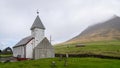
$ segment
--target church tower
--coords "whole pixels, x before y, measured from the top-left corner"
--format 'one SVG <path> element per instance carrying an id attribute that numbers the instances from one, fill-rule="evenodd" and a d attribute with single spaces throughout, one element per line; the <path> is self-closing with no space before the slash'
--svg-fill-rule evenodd
<path id="1" fill-rule="evenodd" d="M 41 21 L 39 17 L 39 16 L 38 14 L 31 28 L 31 33 L 35 40 L 34 41 L 35 44 L 33 45 L 37 46 L 38 42 L 39 44 L 41 40 L 42 41 L 45 36 L 44 37 L 44 32 L 45 28 Z M 36 13 L 39 14 L 39 12 Z"/>

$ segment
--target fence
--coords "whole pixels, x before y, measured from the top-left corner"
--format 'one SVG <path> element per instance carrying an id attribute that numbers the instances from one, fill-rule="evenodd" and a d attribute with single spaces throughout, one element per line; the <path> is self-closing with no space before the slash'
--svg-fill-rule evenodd
<path id="1" fill-rule="evenodd" d="M 108 56 L 102 55 L 90 54 L 69 54 L 68 53 L 69 57 L 91 57 L 100 58 L 113 59 L 120 59 L 120 57 Z M 61 57 L 66 57 L 66 54 L 55 54 L 55 57 L 58 57 L 63 56 Z"/>

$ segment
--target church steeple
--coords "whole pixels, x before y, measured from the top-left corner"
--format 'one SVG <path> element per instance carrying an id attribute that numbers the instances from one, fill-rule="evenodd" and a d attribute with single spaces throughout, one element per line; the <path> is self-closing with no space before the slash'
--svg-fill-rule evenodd
<path id="1" fill-rule="evenodd" d="M 39 17 L 39 15 L 38 15 L 37 16 L 31 28 L 32 31 L 34 28 L 45 29 L 45 28 L 41 21 Z M 40 14 L 39 13 L 37 10 L 37 14 Z"/>
<path id="2" fill-rule="evenodd" d="M 39 42 L 40 44 L 40 42 L 44 37 L 44 32 L 45 28 L 40 19 L 38 14 L 40 13 L 37 11 L 37 16 L 31 28 L 31 33 L 32 37 L 34 37 L 35 42 L 34 40 L 35 46 L 39 45 L 38 44 Z"/>

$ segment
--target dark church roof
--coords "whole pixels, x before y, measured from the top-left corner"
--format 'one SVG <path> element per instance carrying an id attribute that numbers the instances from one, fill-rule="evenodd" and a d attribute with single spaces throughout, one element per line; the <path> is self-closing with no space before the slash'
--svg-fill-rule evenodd
<path id="1" fill-rule="evenodd" d="M 26 45 L 28 43 L 33 39 L 35 38 L 31 36 L 29 36 L 24 38 L 22 40 L 16 44 L 13 48 L 15 47 L 22 46 Z"/>
<path id="2" fill-rule="evenodd" d="M 32 31 L 34 28 L 46 29 L 45 28 L 40 19 L 39 16 L 37 16 L 31 28 Z"/>

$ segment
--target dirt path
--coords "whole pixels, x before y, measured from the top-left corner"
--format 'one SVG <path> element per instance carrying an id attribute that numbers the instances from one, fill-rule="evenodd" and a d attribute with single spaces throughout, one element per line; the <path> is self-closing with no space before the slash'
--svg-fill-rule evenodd
<path id="1" fill-rule="evenodd" d="M 10 62 L 16 62 L 17 61 L 16 58 L 12 57 L 9 57 L 5 58 L 0 58 L 0 62 L 7 62 L 5 61 Z"/>

